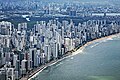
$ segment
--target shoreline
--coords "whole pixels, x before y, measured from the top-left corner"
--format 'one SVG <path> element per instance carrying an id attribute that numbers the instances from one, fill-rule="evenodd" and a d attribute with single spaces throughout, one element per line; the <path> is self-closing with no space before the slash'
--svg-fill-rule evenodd
<path id="1" fill-rule="evenodd" d="M 82 52 L 86 47 L 95 42 L 98 42 L 102 40 L 106 40 L 107 39 L 116 37 L 120 35 L 120 33 L 116 33 L 118 34 L 114 34 L 107 36 L 96 39 L 86 43 L 78 49 L 75 51 L 71 53 L 65 54 L 63 58 L 56 60 L 50 61 L 52 62 L 46 63 L 46 64 L 39 67 L 37 68 L 39 69 L 37 69 L 30 74 L 28 78 L 27 76 L 29 75 L 26 75 L 26 77 L 23 77 L 19 80 L 32 80 L 30 79 L 34 78 L 41 72 L 48 67 L 58 63 L 59 62 L 65 59 L 76 55 L 82 53 Z M 75 49 L 76 49 L 76 48 L 75 47 Z"/>

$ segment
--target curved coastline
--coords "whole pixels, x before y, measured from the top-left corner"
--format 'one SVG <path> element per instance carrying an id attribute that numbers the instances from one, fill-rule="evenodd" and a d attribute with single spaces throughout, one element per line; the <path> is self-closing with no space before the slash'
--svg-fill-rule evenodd
<path id="1" fill-rule="evenodd" d="M 67 58 L 71 57 L 80 53 L 82 53 L 82 52 L 85 48 L 86 47 L 95 42 L 100 42 L 98 41 L 109 39 L 110 37 L 110 39 L 115 37 L 120 36 L 120 33 L 116 33 L 118 34 L 115 34 L 107 36 L 97 39 L 93 40 L 89 42 L 88 42 L 82 46 L 77 50 L 76 51 L 71 53 L 72 54 L 69 54 L 66 56 L 60 59 L 52 61 L 51 62 L 44 65 L 40 67 L 32 73 L 29 77 L 28 79 L 27 77 L 27 80 L 30 80 L 34 78 L 41 72 L 48 67 L 58 63 L 59 62 Z M 21 79 L 21 80 L 25 80 L 25 79 Z"/>

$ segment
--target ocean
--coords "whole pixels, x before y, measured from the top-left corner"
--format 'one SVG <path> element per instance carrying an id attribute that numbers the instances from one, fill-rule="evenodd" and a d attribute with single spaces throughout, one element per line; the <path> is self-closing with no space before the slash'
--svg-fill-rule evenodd
<path id="1" fill-rule="evenodd" d="M 33 79 L 31 80 L 120 80 L 120 38 L 116 37 L 116 38 L 107 39 L 97 42 L 95 42 L 86 47 L 81 53 L 68 58 L 63 60 L 52 66 L 50 66 L 44 70 L 40 73 Z"/>

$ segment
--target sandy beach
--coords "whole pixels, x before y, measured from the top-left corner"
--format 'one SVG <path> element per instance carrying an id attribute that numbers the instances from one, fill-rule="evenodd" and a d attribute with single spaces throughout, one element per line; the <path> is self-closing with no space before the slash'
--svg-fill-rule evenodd
<path id="1" fill-rule="evenodd" d="M 86 44 L 81 47 L 76 51 L 70 54 L 69 54 L 66 56 L 60 59 L 52 61 L 51 62 L 41 66 L 42 67 L 37 68 L 37 70 L 33 71 L 29 76 L 29 78 L 26 76 L 20 79 L 21 80 L 32 80 L 30 79 L 34 78 L 41 72 L 46 68 L 49 66 L 51 66 L 65 59 L 73 56 L 78 54 L 82 53 L 85 48 L 86 47 L 93 43 L 98 42 L 103 40 L 110 39 L 115 37 L 120 36 L 120 33 L 119 33 L 117 34 L 116 34 L 104 37 L 97 39 L 94 40 L 86 43 Z"/>

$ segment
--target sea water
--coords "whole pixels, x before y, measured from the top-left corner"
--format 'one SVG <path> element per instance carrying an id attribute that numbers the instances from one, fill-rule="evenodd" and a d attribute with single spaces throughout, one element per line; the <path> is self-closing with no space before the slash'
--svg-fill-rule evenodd
<path id="1" fill-rule="evenodd" d="M 76 54 L 78 55 L 73 56 L 61 61 L 56 64 L 52 66 L 50 66 L 44 70 L 38 75 L 33 79 L 36 80 L 120 80 L 120 38 L 114 38 L 112 39 L 108 39 L 98 42 L 96 42 L 86 47 L 81 54 Z"/>

